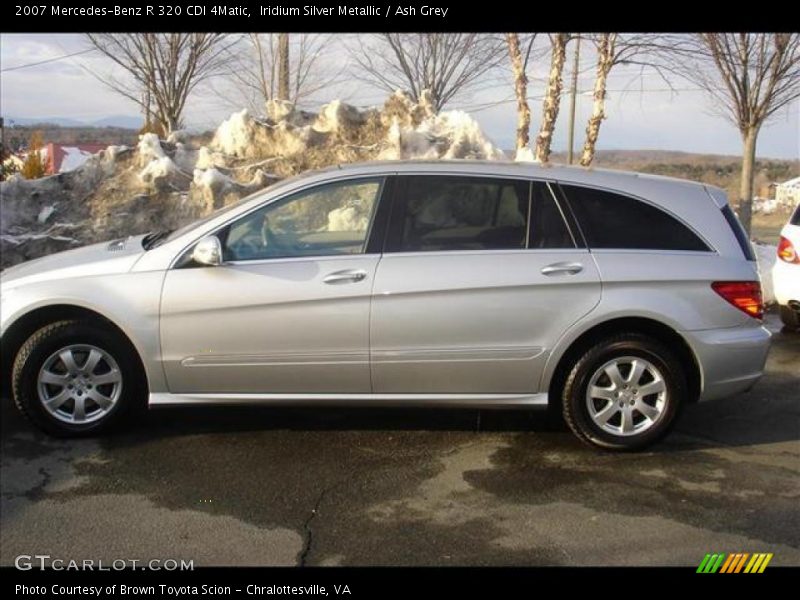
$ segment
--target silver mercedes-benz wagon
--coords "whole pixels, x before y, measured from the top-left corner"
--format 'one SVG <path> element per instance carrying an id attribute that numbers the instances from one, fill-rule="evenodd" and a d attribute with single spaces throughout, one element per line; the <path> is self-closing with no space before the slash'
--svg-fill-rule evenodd
<path id="1" fill-rule="evenodd" d="M 771 336 L 762 325 L 761 291 L 753 251 L 722 190 L 693 182 L 629 173 L 496 162 L 452 161 L 444 162 L 385 162 L 332 168 L 282 182 L 177 231 L 160 231 L 61 253 L 10 268 L 2 273 L 2 344 L 5 379 L 20 410 L 39 427 L 55 435 L 89 434 L 123 423 L 138 407 L 204 404 L 439 406 L 485 408 L 547 406 L 558 410 L 579 439 L 606 449 L 638 449 L 664 436 L 684 405 L 748 390 L 762 374 Z"/>

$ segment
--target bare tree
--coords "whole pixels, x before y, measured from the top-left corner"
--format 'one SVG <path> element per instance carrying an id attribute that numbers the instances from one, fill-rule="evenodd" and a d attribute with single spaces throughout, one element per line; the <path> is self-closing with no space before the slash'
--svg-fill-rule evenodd
<path id="1" fill-rule="evenodd" d="M 540 162 L 544 163 L 548 162 L 551 151 L 551 145 L 559 110 L 563 86 L 563 72 L 566 59 L 566 48 L 571 36 L 565 33 L 550 34 L 551 52 L 551 61 L 547 87 L 543 101 L 541 122 L 539 132 L 536 140 L 535 159 Z"/>
<path id="2" fill-rule="evenodd" d="M 606 117 L 606 98 L 608 77 L 614 67 L 621 64 L 638 65 L 643 69 L 651 69 L 660 75 L 666 84 L 671 85 L 661 62 L 665 47 L 662 37 L 654 34 L 632 34 L 602 33 L 588 37 L 593 41 L 596 48 L 596 70 L 593 91 L 593 108 L 587 123 L 585 140 L 580 161 L 581 165 L 588 166 L 592 163 L 602 122 Z"/>
<path id="3" fill-rule="evenodd" d="M 594 158 L 596 145 L 602 121 L 605 117 L 605 102 L 608 76 L 614 65 L 618 33 L 602 33 L 595 40 L 597 59 L 595 80 L 593 94 L 593 107 L 587 124 L 585 141 L 580 162 L 581 166 L 589 166 Z"/>
<path id="4" fill-rule="evenodd" d="M 278 88 L 277 99 L 284 101 L 289 100 L 290 92 L 290 58 L 289 33 L 278 33 Z"/>
<path id="5" fill-rule="evenodd" d="M 530 35 L 524 51 L 518 33 L 507 33 L 506 38 L 512 68 L 517 106 L 518 123 L 516 133 L 516 154 L 518 158 L 528 151 L 530 136 L 531 113 L 528 101 L 527 92 L 528 79 L 527 74 L 527 65 L 535 38 L 535 34 Z"/>
<path id="6" fill-rule="evenodd" d="M 700 87 L 714 100 L 720 113 L 731 121 L 739 130 L 743 145 L 743 152 L 739 204 L 739 217 L 748 234 L 751 229 L 754 168 L 758 135 L 762 126 L 779 111 L 800 97 L 800 33 L 712 33 L 694 35 L 673 45 L 679 54 L 681 73 Z"/>
<path id="7" fill-rule="evenodd" d="M 251 33 L 230 50 L 224 78 L 233 85 L 249 107 L 257 111 L 262 111 L 265 104 L 273 100 L 284 100 L 294 104 L 309 98 L 335 81 L 342 70 L 324 63 L 325 52 L 329 49 L 332 39 L 331 35 L 315 34 L 265 34 Z M 229 89 L 218 93 L 229 96 Z M 241 103 L 241 98 L 237 98 L 237 103 Z"/>
<path id="8" fill-rule="evenodd" d="M 225 35 L 208 33 L 151 33 L 109 34 L 87 34 L 88 39 L 95 48 L 123 69 L 128 77 L 124 80 L 113 77 L 102 78 L 112 89 L 141 106 L 146 114 L 152 106 L 157 123 L 168 133 L 181 126 L 183 113 L 187 99 L 199 83 L 218 74 L 225 61 L 227 44 Z"/>
<path id="9" fill-rule="evenodd" d="M 471 90 L 490 72 L 504 60 L 504 41 L 496 35 L 469 33 L 420 33 L 416 34 L 385 33 L 368 36 L 358 36 L 356 45 L 349 50 L 359 70 L 355 75 L 366 82 L 392 92 L 398 89 L 407 90 L 414 100 L 420 100 L 423 90 L 429 90 L 432 108 L 438 111 L 454 98 Z"/>

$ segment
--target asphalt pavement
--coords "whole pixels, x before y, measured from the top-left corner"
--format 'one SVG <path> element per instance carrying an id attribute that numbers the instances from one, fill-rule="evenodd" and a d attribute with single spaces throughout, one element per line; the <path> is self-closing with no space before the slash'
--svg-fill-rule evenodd
<path id="1" fill-rule="evenodd" d="M 200 565 L 696 565 L 707 552 L 773 552 L 772 565 L 800 565 L 800 334 L 780 333 L 776 318 L 767 320 L 775 334 L 765 376 L 752 391 L 733 398 L 688 407 L 669 438 L 645 453 L 621 455 L 596 452 L 578 443 L 569 432 L 548 427 L 544 413 L 408 409 L 270 408 L 165 409 L 150 412 L 135 428 L 101 439 L 57 440 L 38 433 L 21 418 L 6 397 L 0 409 L 0 564 L 10 565 L 19 554 L 45 554 L 64 559 L 186 559 Z"/>

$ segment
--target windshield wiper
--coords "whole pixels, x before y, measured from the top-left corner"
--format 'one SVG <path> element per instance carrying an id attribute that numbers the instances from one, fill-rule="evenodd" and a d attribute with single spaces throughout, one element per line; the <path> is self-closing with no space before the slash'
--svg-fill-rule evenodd
<path id="1" fill-rule="evenodd" d="M 142 245 L 145 250 L 149 250 L 159 245 L 169 236 L 172 230 L 161 230 L 156 232 L 150 233 L 145 236 L 142 241 Z"/>

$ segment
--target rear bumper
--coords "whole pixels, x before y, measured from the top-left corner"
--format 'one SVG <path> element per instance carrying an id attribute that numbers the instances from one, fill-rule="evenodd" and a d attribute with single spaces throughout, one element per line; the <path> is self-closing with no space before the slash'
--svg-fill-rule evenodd
<path id="1" fill-rule="evenodd" d="M 770 343 L 771 334 L 765 327 L 730 328 L 685 332 L 681 332 L 694 352 L 701 370 L 701 389 L 699 400 L 707 400 L 725 397 L 750 389 L 763 374 Z"/>
<path id="2" fill-rule="evenodd" d="M 778 303 L 785 306 L 791 301 L 800 302 L 800 265 L 787 263 L 777 259 L 772 271 L 773 286 L 775 297 Z"/>

